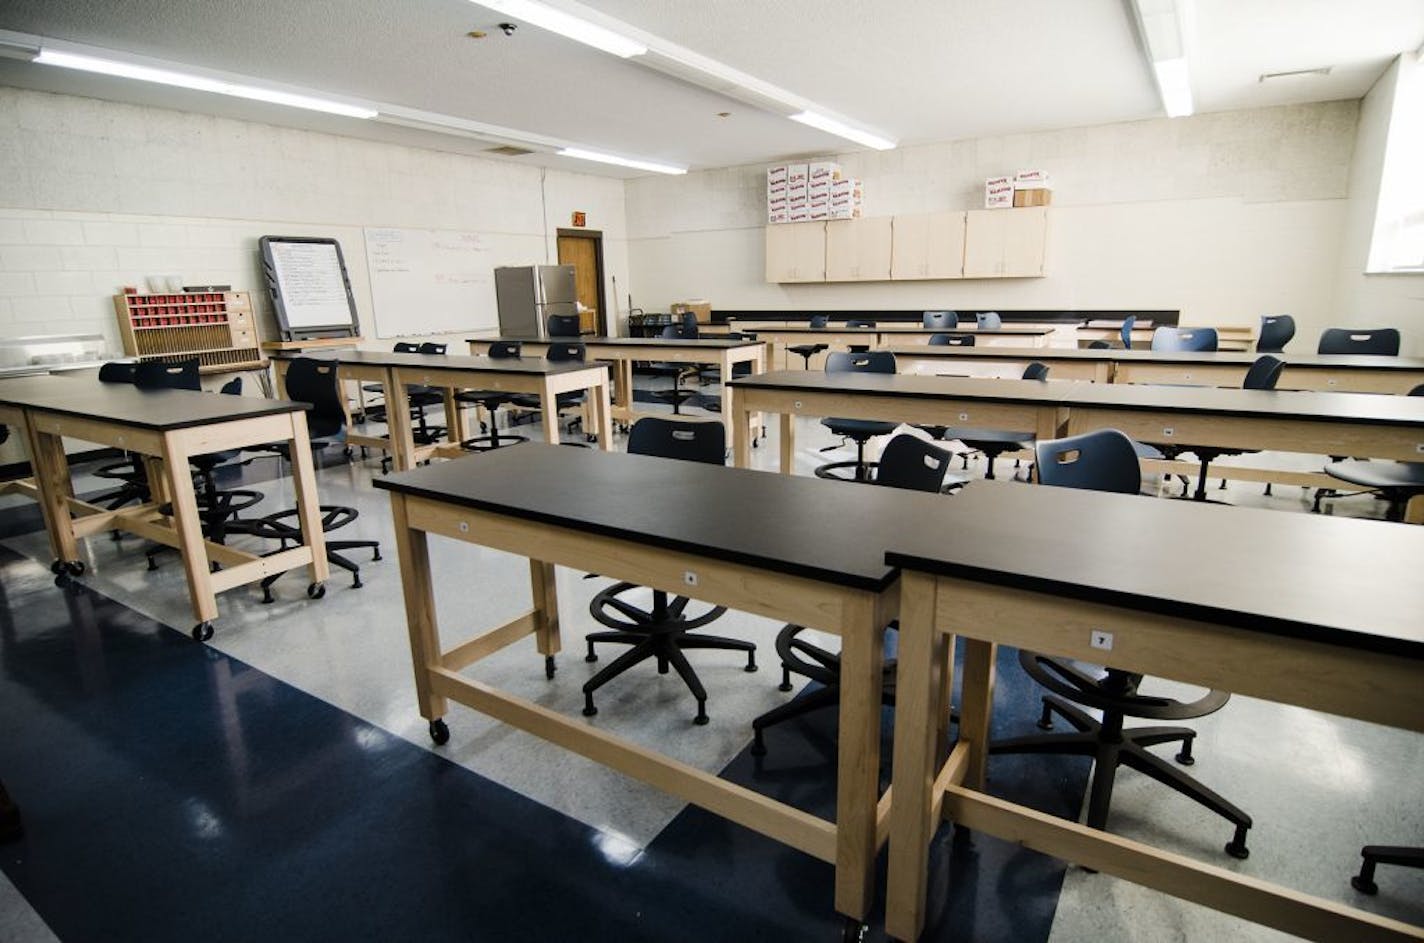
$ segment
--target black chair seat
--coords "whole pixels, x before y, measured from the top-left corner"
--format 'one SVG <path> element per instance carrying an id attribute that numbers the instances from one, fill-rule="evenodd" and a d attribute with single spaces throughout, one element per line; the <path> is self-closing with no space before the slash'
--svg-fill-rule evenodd
<path id="1" fill-rule="evenodd" d="M 1325 468 L 1326 473 L 1345 482 L 1367 489 L 1386 489 L 1397 488 L 1424 489 L 1424 463 L 1379 461 L 1342 461 L 1329 463 Z"/>
<path id="2" fill-rule="evenodd" d="M 821 423 L 828 429 L 835 434 L 853 438 L 863 436 L 867 438 L 891 433 L 898 427 L 897 423 L 885 421 L 841 418 L 826 418 Z"/>
<path id="3" fill-rule="evenodd" d="M 829 345 L 822 343 L 789 345 L 785 348 L 787 352 L 796 354 L 804 358 L 804 367 L 809 370 L 809 360 L 816 354 L 829 349 Z"/>
<path id="4" fill-rule="evenodd" d="M 1008 430 L 978 427 L 946 427 L 943 436 L 948 439 L 958 440 L 973 448 L 984 450 L 983 446 L 1028 447 L 1035 439 L 1034 432 Z"/>

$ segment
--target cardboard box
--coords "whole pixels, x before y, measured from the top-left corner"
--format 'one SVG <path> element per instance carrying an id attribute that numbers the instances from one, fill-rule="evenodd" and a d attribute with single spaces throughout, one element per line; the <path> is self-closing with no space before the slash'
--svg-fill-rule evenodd
<path id="1" fill-rule="evenodd" d="M 1014 189 L 1012 180 L 1007 177 L 996 177 L 986 179 L 985 190 L 985 209 L 1013 207 Z"/>
<path id="2" fill-rule="evenodd" d="M 768 224 L 781 224 L 790 222 L 788 212 L 784 209 L 768 211 Z"/>
<path id="3" fill-rule="evenodd" d="M 1035 188 L 1033 189 L 1014 189 L 1013 194 L 1013 207 L 1019 207 L 1050 206 L 1052 190 L 1045 188 Z"/>
<path id="4" fill-rule="evenodd" d="M 832 183 L 830 192 L 832 199 L 843 196 L 850 196 L 860 200 L 862 194 L 861 181 L 857 178 L 843 178 Z"/>
<path id="5" fill-rule="evenodd" d="M 857 219 L 862 218 L 862 207 L 858 204 L 841 206 L 832 205 L 829 212 L 828 219 Z"/>
<path id="6" fill-rule="evenodd" d="M 787 182 L 788 174 L 788 167 L 785 165 L 779 165 L 767 169 L 767 183 L 769 188 L 775 184 L 783 185 Z"/>
<path id="7" fill-rule="evenodd" d="M 1015 189 L 1051 189 L 1051 183 L 1048 174 L 1041 170 L 1018 171 L 1014 176 L 1013 181 Z"/>
<path id="8" fill-rule="evenodd" d="M 670 305 L 670 313 L 675 316 L 690 312 L 694 313 L 697 323 L 703 324 L 710 323 L 712 310 L 710 302 L 698 299 L 681 302 L 676 302 Z"/>
<path id="9" fill-rule="evenodd" d="M 787 222 L 801 222 L 810 221 L 810 211 L 809 206 L 803 203 L 798 206 L 788 207 L 787 216 Z"/>
<path id="10" fill-rule="evenodd" d="M 807 163 L 787 164 L 787 178 L 788 186 L 792 188 L 805 188 L 809 183 L 809 168 Z"/>
<path id="11" fill-rule="evenodd" d="M 815 161 L 807 163 L 808 180 L 811 185 L 827 185 L 842 178 L 842 172 L 839 164 L 831 161 Z"/>

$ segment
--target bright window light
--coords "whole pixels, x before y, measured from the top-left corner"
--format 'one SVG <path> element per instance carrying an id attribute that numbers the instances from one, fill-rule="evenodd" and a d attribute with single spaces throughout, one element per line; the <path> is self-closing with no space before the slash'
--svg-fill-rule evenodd
<path id="1" fill-rule="evenodd" d="M 815 112 L 805 111 L 789 116 L 793 120 L 877 150 L 886 150 L 896 148 L 897 142 L 860 130 Z"/>
<path id="2" fill-rule="evenodd" d="M 471 0 L 479 5 L 623 58 L 645 54 L 648 50 L 646 45 L 610 30 L 533 0 Z"/>
<path id="3" fill-rule="evenodd" d="M 34 61 L 44 64 L 248 99 L 356 118 L 371 119 L 378 114 L 375 110 L 303 95 L 237 84 L 213 78 L 124 62 L 69 53 L 43 48 Z"/>
<path id="4" fill-rule="evenodd" d="M 556 152 L 561 156 L 622 166 L 670 175 L 679 175 L 687 173 L 687 168 L 641 160 L 625 158 L 578 148 L 565 148 Z"/>
<path id="5" fill-rule="evenodd" d="M 1186 58 L 1178 58 L 1153 63 L 1160 94 L 1165 111 L 1169 117 L 1179 117 L 1190 116 L 1193 112 L 1193 101 Z"/>

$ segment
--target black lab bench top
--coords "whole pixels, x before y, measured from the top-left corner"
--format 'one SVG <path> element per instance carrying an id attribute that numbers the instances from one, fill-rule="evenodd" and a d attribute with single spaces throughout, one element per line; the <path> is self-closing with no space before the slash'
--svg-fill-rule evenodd
<path id="1" fill-rule="evenodd" d="M 897 572 L 883 560 L 905 522 L 923 519 L 946 502 L 941 496 L 622 453 L 528 443 L 397 474 L 372 482 L 378 488 L 464 507 L 828 583 L 877 592 L 893 584 Z"/>
<path id="2" fill-rule="evenodd" d="M 1073 383 L 1053 385 L 1063 391 L 1063 404 L 1071 409 L 1087 407 L 1150 411 L 1166 411 L 1261 419 L 1296 419 L 1369 425 L 1424 427 L 1424 397 L 1409 397 L 1385 394 L 1277 390 L 1273 391 L 1190 386 Z"/>
<path id="3" fill-rule="evenodd" d="M 0 380 L 0 404 L 119 424 L 135 428 L 161 432 L 307 410 L 308 404 L 285 400 L 225 395 L 217 393 L 166 389 L 147 390 L 120 383 L 101 383 L 91 377 L 42 376 Z"/>
<path id="4" fill-rule="evenodd" d="M 614 348 L 625 347 L 629 348 L 656 347 L 717 350 L 733 349 L 759 346 L 761 342 L 752 340 L 731 340 L 724 338 L 641 338 L 588 336 L 561 338 L 544 338 L 529 336 L 501 336 L 492 338 L 469 338 L 466 342 L 485 344 L 502 341 L 544 346 L 560 343 L 582 343 L 588 346 Z"/>
<path id="5" fill-rule="evenodd" d="M 901 568 L 1227 626 L 1424 660 L 1424 528 L 1392 523 L 1223 506 L 1010 483 L 976 482 L 948 501 L 939 519 L 897 528 L 889 543 L 885 562 Z M 1200 549 L 1180 556 L 1179 565 L 1142 566 L 1144 560 L 1160 559 L 1165 547 Z"/>

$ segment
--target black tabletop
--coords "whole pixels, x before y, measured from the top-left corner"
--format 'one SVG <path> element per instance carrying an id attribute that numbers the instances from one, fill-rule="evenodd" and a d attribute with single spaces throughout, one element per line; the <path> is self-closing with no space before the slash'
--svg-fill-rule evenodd
<path id="1" fill-rule="evenodd" d="M 1032 381 L 1006 379 L 942 377 L 913 374 L 828 373 L 795 370 L 770 372 L 731 380 L 732 387 L 812 392 L 836 392 L 932 399 L 1055 404 L 1071 408 L 1097 407 L 1175 413 L 1349 422 L 1358 424 L 1424 426 L 1424 398 L 1381 394 L 1298 391 L 1263 391 L 1213 387 Z"/>
<path id="2" fill-rule="evenodd" d="M 516 342 L 528 344 L 548 344 L 566 342 L 609 347 L 656 347 L 710 349 L 726 349 L 755 346 L 761 343 L 752 339 L 732 340 L 716 337 L 704 337 L 683 339 L 586 336 L 575 338 L 542 338 L 530 336 L 502 336 L 491 338 L 468 338 L 469 343 L 491 343 L 497 341 Z"/>
<path id="3" fill-rule="evenodd" d="M 1006 483 L 976 482 L 928 516 L 902 527 L 891 539 L 886 561 L 898 567 L 1240 628 L 1424 660 L 1424 528 L 1396 524 Z M 1143 566 L 1143 560 L 1162 560 L 1165 547 L 1169 558 L 1161 565 Z"/>
<path id="4" fill-rule="evenodd" d="M 0 380 L 0 404 L 38 409 L 53 413 L 111 422 L 154 431 L 167 431 L 243 419 L 308 410 L 309 404 L 290 401 L 181 390 L 142 390 L 127 384 L 101 383 L 93 377 L 42 376 Z"/>
<path id="5" fill-rule="evenodd" d="M 926 399 L 971 399 L 976 401 L 1056 404 L 1064 402 L 1069 391 L 1080 384 L 983 378 L 951 378 L 913 374 L 837 373 L 797 370 L 786 370 L 747 376 L 729 381 L 731 387 L 814 393 L 843 393 Z"/>
<path id="6" fill-rule="evenodd" d="M 948 346 L 893 345 L 887 348 L 898 354 L 921 357 L 1007 359 L 1070 360 L 1179 365 L 1222 365 L 1248 367 L 1261 354 L 1246 352 L 1177 352 L 1113 349 L 1067 348 L 954 347 Z M 1290 367 L 1322 369 L 1354 368 L 1376 370 L 1401 370 L 1424 371 L 1424 359 L 1381 356 L 1292 354 L 1274 354 Z"/>
<path id="7" fill-rule="evenodd" d="M 322 351 L 311 355 L 313 359 L 327 360 L 347 365 L 458 370 L 508 374 L 551 375 L 593 368 L 606 370 L 607 366 L 594 361 L 585 362 L 550 362 L 541 357 L 503 358 L 354 350 Z"/>
<path id="8" fill-rule="evenodd" d="M 375 487 L 491 512 L 859 589 L 881 591 L 894 581 L 895 571 L 884 563 L 884 553 L 906 521 L 917 520 L 944 500 L 942 496 L 619 453 L 528 443 L 375 479 Z"/>

